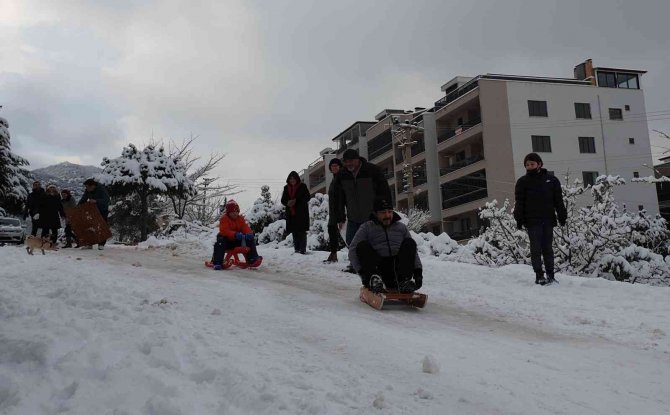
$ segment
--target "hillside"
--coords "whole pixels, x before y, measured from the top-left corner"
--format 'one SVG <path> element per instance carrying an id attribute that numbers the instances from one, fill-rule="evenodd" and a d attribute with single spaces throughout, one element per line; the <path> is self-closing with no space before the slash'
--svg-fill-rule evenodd
<path id="1" fill-rule="evenodd" d="M 76 194 L 81 194 L 83 187 L 83 181 L 99 173 L 103 169 L 93 166 L 80 165 L 68 162 L 63 162 L 58 164 L 37 169 L 31 171 L 36 180 L 40 180 L 45 188 L 49 184 L 54 184 L 60 189 L 69 189 Z"/>

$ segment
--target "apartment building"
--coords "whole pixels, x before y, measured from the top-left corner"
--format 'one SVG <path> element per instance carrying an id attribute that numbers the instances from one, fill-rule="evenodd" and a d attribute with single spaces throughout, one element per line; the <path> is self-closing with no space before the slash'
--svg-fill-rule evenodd
<path id="1" fill-rule="evenodd" d="M 376 122 L 364 131 L 364 139 L 357 143 L 361 153 L 386 172 L 397 209 L 402 210 L 408 208 L 407 185 L 403 172 L 403 154 L 392 133 L 394 120 L 416 123 L 424 129 L 413 134 L 410 162 L 413 167 L 414 205 L 431 211 L 430 229 L 435 232 L 445 231 L 457 240 L 475 236 L 481 226 L 477 211 L 485 202 L 495 199 L 502 203 L 506 198 L 513 201 L 515 181 L 526 172 L 521 162 L 527 153 L 534 151 L 541 155 L 548 170 L 563 182 L 566 174 L 589 185 L 601 174 L 620 175 L 627 179 L 642 175 L 644 167 L 652 164 L 651 150 L 641 78 L 646 71 L 596 67 L 588 60 L 574 68 L 574 78 L 558 78 L 492 74 L 454 78 L 440 87 L 444 95 L 429 109 L 417 108 L 413 111 L 384 110 L 376 116 Z M 659 212 L 655 188 L 631 183 L 617 190 L 616 197 L 628 210 L 644 209 L 653 214 Z M 339 142 L 338 153 L 344 150 L 348 144 Z"/>

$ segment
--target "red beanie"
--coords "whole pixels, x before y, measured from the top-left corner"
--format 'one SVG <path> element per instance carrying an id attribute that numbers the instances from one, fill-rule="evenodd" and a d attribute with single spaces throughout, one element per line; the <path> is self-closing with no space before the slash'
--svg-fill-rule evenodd
<path id="1" fill-rule="evenodd" d="M 240 210 L 239 206 L 236 201 L 231 199 L 231 200 L 228 201 L 225 206 L 225 211 L 226 213 L 235 212 L 240 212 Z"/>

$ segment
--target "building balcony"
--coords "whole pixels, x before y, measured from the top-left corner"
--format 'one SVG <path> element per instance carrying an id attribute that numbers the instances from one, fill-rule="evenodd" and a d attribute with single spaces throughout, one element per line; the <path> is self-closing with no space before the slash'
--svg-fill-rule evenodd
<path id="1" fill-rule="evenodd" d="M 481 124 L 481 119 L 480 117 L 468 121 L 470 122 L 462 125 L 455 129 L 446 129 L 442 131 L 442 132 L 438 134 L 437 139 L 438 144 L 453 138 L 459 136 L 469 130 Z"/>
<path id="2" fill-rule="evenodd" d="M 449 166 L 440 169 L 440 176 L 443 176 L 461 169 L 478 162 L 484 160 L 484 154 L 477 154 L 465 159 L 454 163 Z"/>
<path id="3" fill-rule="evenodd" d="M 449 209 L 471 202 L 478 200 L 488 198 L 488 193 L 486 188 L 471 191 L 467 193 L 463 194 L 443 200 L 442 205 L 442 209 Z"/>
<path id="4" fill-rule="evenodd" d="M 452 102 L 465 95 L 478 87 L 478 80 L 476 79 L 451 92 L 444 97 L 435 102 L 435 110 L 437 111 L 442 108 L 446 106 Z"/>
<path id="5" fill-rule="evenodd" d="M 313 188 L 314 188 L 322 184 L 326 181 L 326 176 L 324 175 L 313 178 L 314 177 L 310 177 L 310 187 Z"/>
<path id="6" fill-rule="evenodd" d="M 383 155 L 388 152 L 392 149 L 392 144 L 389 140 L 389 142 L 380 147 L 375 148 L 373 149 L 369 147 L 368 152 L 368 157 L 369 161 L 371 161 Z"/>

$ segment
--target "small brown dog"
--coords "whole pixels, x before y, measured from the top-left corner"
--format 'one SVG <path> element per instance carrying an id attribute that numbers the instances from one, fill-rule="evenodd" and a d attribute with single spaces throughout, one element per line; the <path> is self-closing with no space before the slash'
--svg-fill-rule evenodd
<path id="1" fill-rule="evenodd" d="M 47 237 L 44 238 L 35 236 L 28 236 L 25 241 L 26 248 L 28 255 L 33 255 L 34 249 L 40 249 L 43 255 L 45 255 L 45 250 L 55 250 L 54 246 L 50 239 Z"/>

